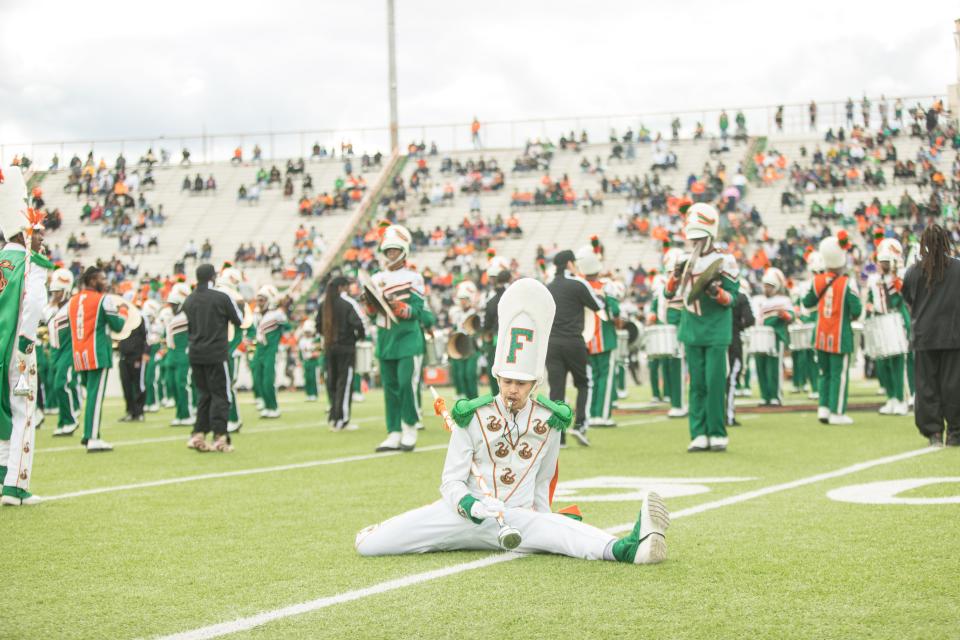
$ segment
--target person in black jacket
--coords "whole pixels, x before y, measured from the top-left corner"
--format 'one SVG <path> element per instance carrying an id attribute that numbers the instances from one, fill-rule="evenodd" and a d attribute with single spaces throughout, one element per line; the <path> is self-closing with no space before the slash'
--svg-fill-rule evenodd
<path id="1" fill-rule="evenodd" d="M 323 303 L 319 306 L 316 322 L 317 332 L 323 337 L 326 369 L 326 387 L 330 406 L 328 420 L 332 431 L 355 430 L 357 426 L 350 423 L 352 395 L 351 388 L 355 370 L 356 342 L 365 338 L 365 331 L 358 304 L 345 293 L 350 281 L 341 275 L 332 279 L 326 289 Z"/>
<path id="2" fill-rule="evenodd" d="M 944 426 L 946 420 L 946 445 L 960 447 L 960 334 L 960 262 L 954 256 L 954 249 L 949 235 L 941 226 L 934 224 L 925 229 L 920 240 L 919 262 L 908 269 L 904 277 L 901 293 L 911 312 L 912 346 L 915 351 L 915 377 L 916 381 L 915 424 L 922 435 L 926 437 L 932 446 L 942 446 Z"/>
<path id="3" fill-rule="evenodd" d="M 123 422 L 144 422 L 145 390 L 146 392 L 144 372 L 146 363 L 149 358 L 149 348 L 146 343 L 147 334 L 145 324 L 143 321 L 127 338 L 118 342 L 119 359 L 119 371 L 126 407 L 126 415 L 119 420 Z"/>
<path id="4" fill-rule="evenodd" d="M 582 445 L 588 446 L 586 419 L 586 405 L 589 388 L 589 379 L 587 375 L 588 351 L 583 335 L 584 325 L 584 308 L 599 312 L 605 305 L 596 295 L 592 287 L 578 272 L 573 251 L 565 250 L 559 252 L 554 259 L 556 274 L 554 280 L 547 287 L 556 303 L 556 310 L 549 340 L 546 364 L 551 401 L 564 401 L 568 373 L 572 374 L 577 393 L 575 420 L 571 433 Z M 561 442 L 566 442 L 563 436 Z"/>
<path id="5" fill-rule="evenodd" d="M 726 411 L 726 426 L 741 426 L 735 417 L 735 405 L 734 401 L 739 380 L 745 366 L 742 347 L 741 332 L 747 328 L 753 326 L 755 322 L 749 299 L 741 289 L 734 303 L 733 314 L 732 342 L 728 348 L 728 356 L 729 370 L 727 380 Z"/>
<path id="6" fill-rule="evenodd" d="M 196 269 L 197 287 L 182 304 L 188 323 L 188 354 L 194 381 L 198 391 L 198 400 L 196 422 L 188 446 L 198 451 L 210 451 L 229 452 L 233 450 L 227 428 L 232 391 L 232 386 L 227 363 L 229 354 L 228 333 L 228 323 L 233 323 L 237 331 L 244 316 L 231 295 L 212 286 L 216 273 L 212 264 L 202 264 Z M 214 442 L 206 443 L 206 434 L 212 430 L 214 434 Z"/>
<path id="7" fill-rule="evenodd" d="M 494 292 L 485 305 L 481 325 L 481 332 L 485 336 L 484 346 L 487 363 L 487 373 L 491 388 L 491 395 L 495 396 L 499 395 L 499 386 L 492 372 L 496 345 L 495 338 L 498 333 L 498 308 L 499 302 L 512 277 L 508 263 L 501 258 L 494 257 L 487 269 L 488 283 L 494 287 Z"/>

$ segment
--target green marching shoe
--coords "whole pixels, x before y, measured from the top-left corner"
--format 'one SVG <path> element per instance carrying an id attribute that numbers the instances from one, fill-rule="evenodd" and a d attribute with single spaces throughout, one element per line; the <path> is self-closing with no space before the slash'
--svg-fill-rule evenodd
<path id="1" fill-rule="evenodd" d="M 664 561 L 667 556 L 667 547 L 665 537 L 665 533 L 670 523 L 669 513 L 662 498 L 656 492 L 649 492 L 644 501 L 637 521 L 630 534 L 616 541 L 613 547 L 613 555 L 617 561 L 636 564 L 655 564 Z"/>

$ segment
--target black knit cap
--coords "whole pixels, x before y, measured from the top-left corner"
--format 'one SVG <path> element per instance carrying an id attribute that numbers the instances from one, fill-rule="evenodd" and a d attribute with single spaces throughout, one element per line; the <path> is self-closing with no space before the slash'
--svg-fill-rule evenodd
<path id="1" fill-rule="evenodd" d="M 576 262 L 575 253 L 571 250 L 562 250 L 556 254 L 553 260 L 554 265 L 559 269 L 565 268 L 568 262 Z"/>

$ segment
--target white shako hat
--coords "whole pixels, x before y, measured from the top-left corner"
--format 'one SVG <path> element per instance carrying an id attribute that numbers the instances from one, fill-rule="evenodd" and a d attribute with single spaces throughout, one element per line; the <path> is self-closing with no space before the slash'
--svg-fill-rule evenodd
<path id="1" fill-rule="evenodd" d="M 268 284 L 260 287 L 260 288 L 257 292 L 257 297 L 262 297 L 266 299 L 267 303 L 267 309 L 271 310 L 276 308 L 279 301 L 279 292 L 276 287 L 270 284 Z"/>
<path id="2" fill-rule="evenodd" d="M 144 314 L 151 317 L 151 318 L 155 318 L 159 313 L 161 309 L 160 303 L 153 299 L 148 299 L 143 302 L 141 309 Z"/>
<path id="3" fill-rule="evenodd" d="M 888 261 L 898 264 L 902 264 L 903 260 L 903 250 L 899 241 L 893 238 L 884 238 L 877 247 L 877 262 Z"/>
<path id="4" fill-rule="evenodd" d="M 586 245 L 579 248 L 575 253 L 576 259 L 576 263 L 580 270 L 585 275 L 594 275 L 599 274 L 602 268 L 602 263 L 599 254 L 596 253 L 592 245 Z"/>
<path id="5" fill-rule="evenodd" d="M 822 239 L 819 245 L 819 252 L 823 258 L 826 269 L 840 269 L 846 267 L 847 258 L 846 251 L 841 247 L 838 239 L 832 235 Z"/>
<path id="6" fill-rule="evenodd" d="M 72 289 L 74 282 L 73 274 L 70 270 L 63 268 L 57 268 L 51 275 L 48 289 L 51 293 L 57 291 L 64 291 L 68 292 Z"/>
<path id="7" fill-rule="evenodd" d="M 12 237 L 25 230 L 31 225 L 28 216 L 28 199 L 26 186 L 21 169 L 17 165 L 8 167 L 0 167 L 0 231 L 8 241 Z M 42 229 L 42 225 L 34 225 Z"/>
<path id="8" fill-rule="evenodd" d="M 765 272 L 762 278 L 762 284 L 773 286 L 776 292 L 786 289 L 786 278 L 781 270 L 775 267 L 770 267 Z"/>
<path id="9" fill-rule="evenodd" d="M 478 292 L 476 285 L 472 281 L 466 280 L 458 283 L 456 290 L 456 299 L 466 299 L 473 300 L 476 296 Z"/>
<path id="10" fill-rule="evenodd" d="M 822 254 L 818 251 L 811 251 L 806 260 L 808 269 L 814 273 L 821 273 L 827 269 Z"/>
<path id="11" fill-rule="evenodd" d="M 409 255 L 412 235 L 404 226 L 396 224 L 392 224 L 386 227 L 385 226 L 378 250 L 382 253 L 391 248 L 400 249 L 402 254 L 395 260 L 384 265 L 388 268 L 404 263 Z"/>
<path id="12" fill-rule="evenodd" d="M 717 211 L 713 206 L 706 203 L 695 203 L 688 209 L 684 231 L 687 239 L 692 240 L 703 238 L 708 236 L 716 240 L 719 230 L 719 215 Z"/>
<path id="13" fill-rule="evenodd" d="M 497 277 L 502 271 L 510 271 L 510 263 L 505 257 L 493 255 L 489 260 L 486 270 L 488 278 L 493 279 Z"/>
<path id="14" fill-rule="evenodd" d="M 492 371 L 493 376 L 516 380 L 542 382 L 545 374 L 545 363 L 556 306 L 551 294 L 544 284 L 533 278 L 522 278 L 512 283 L 505 291 L 498 304 L 498 338 Z"/>
<path id="15" fill-rule="evenodd" d="M 167 297 L 166 302 L 173 304 L 182 304 L 190 294 L 190 288 L 185 282 L 178 282 L 171 287 Z"/>
<path id="16" fill-rule="evenodd" d="M 237 290 L 243 281 L 243 275 L 237 268 L 230 266 L 223 268 L 217 277 L 215 283 L 216 287 L 224 287 Z"/>

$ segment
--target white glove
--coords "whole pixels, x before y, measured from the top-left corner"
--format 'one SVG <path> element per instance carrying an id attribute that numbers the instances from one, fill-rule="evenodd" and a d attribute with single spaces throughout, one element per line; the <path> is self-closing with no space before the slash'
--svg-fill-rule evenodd
<path id="1" fill-rule="evenodd" d="M 501 500 L 491 497 L 485 497 L 474 503 L 471 508 L 471 516 L 476 519 L 480 519 L 495 518 L 505 510 L 505 505 Z"/>

